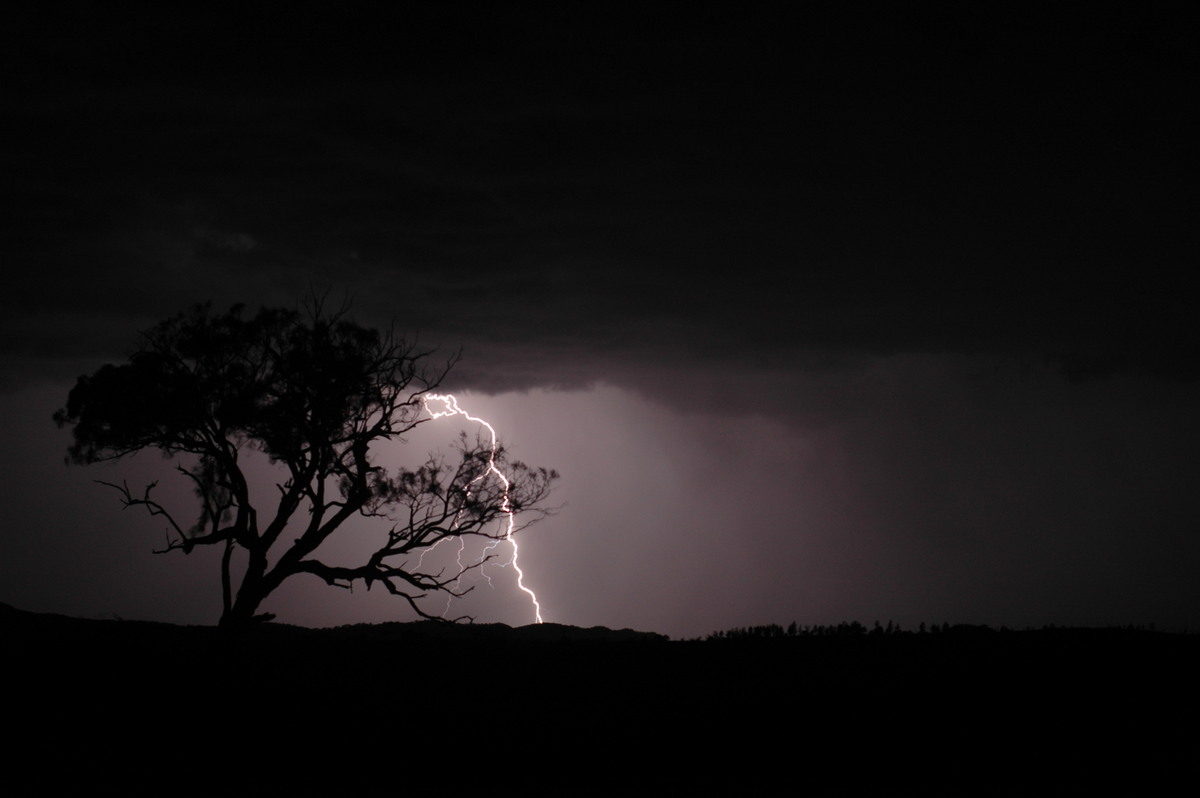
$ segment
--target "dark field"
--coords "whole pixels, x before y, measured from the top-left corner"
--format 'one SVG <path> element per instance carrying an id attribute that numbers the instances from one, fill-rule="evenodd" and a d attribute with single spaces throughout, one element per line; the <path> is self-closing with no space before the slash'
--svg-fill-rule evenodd
<path id="1" fill-rule="evenodd" d="M 0 607 L 8 686 L 4 758 L 7 795 L 90 794 L 268 795 L 338 793 L 419 794 L 677 794 L 1058 795 L 1188 784 L 1199 760 L 1196 681 L 1200 636 L 1128 630 L 999 631 L 958 627 L 945 632 L 668 641 L 658 636 L 551 625 L 528 627 L 393 624 L 320 630 L 268 625 L 234 638 L 213 628 L 62 618 Z"/>

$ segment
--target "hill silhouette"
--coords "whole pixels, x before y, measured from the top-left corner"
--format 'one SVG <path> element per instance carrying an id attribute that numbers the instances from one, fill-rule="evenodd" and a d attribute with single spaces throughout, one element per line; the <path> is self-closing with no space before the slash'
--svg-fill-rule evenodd
<path id="1" fill-rule="evenodd" d="M 1121 786 L 1142 789 L 1185 771 L 1200 750 L 1194 719 L 1200 637 L 1147 631 L 1064 629 L 1012 632 L 970 627 L 934 634 L 791 636 L 672 641 L 656 634 L 547 624 L 527 627 L 401 623 L 314 629 L 267 624 L 236 637 L 205 627 L 39 615 L 0 605 L 0 634 L 11 669 L 7 795 L 38 794 L 72 789 L 91 793 L 237 795 L 333 791 L 515 789 L 524 794 L 607 794 L 661 789 L 806 794 L 1058 794 Z"/>

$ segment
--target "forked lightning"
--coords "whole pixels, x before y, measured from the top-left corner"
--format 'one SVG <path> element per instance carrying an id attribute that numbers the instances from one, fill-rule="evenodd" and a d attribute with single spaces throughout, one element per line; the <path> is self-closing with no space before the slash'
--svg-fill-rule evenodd
<path id="1" fill-rule="evenodd" d="M 509 498 L 510 481 L 496 464 L 497 440 L 496 432 L 491 424 L 481 418 L 472 416 L 461 409 L 455 396 L 451 394 L 427 394 L 423 397 L 425 410 L 434 419 L 459 415 L 486 428 L 490 437 L 490 452 L 487 469 L 469 483 L 468 487 L 484 479 L 490 474 L 494 475 L 504 487 L 501 505 L 501 511 L 505 519 L 505 531 L 503 537 L 485 549 L 483 556 L 502 541 L 507 541 L 512 547 L 511 563 L 517 576 L 517 586 L 530 597 L 534 610 L 536 623 L 543 623 L 540 608 L 540 604 L 534 591 L 524 584 L 524 574 L 518 563 L 518 545 L 513 535 L 515 520 Z M 443 409 L 435 409 L 430 403 L 441 403 Z M 463 550 L 460 544 L 460 558 Z"/>

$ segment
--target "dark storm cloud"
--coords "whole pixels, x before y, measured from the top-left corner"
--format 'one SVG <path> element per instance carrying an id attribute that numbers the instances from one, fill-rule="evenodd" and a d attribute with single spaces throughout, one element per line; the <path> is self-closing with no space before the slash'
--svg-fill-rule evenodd
<path id="1" fill-rule="evenodd" d="M 473 375 L 495 386 L 536 383 L 567 361 L 706 361 L 732 367 L 757 359 L 801 368 L 796 352 L 976 351 L 1059 358 L 1074 378 L 1131 368 L 1183 375 L 1193 374 L 1195 344 L 1177 282 L 1184 189 L 1172 159 L 1184 146 L 1170 102 L 1179 42 L 1157 27 L 1050 14 L 1031 22 L 1005 12 L 950 13 L 882 12 L 877 18 L 810 11 L 771 19 L 649 15 L 628 20 L 495 15 L 471 25 L 429 14 L 382 19 L 210 15 L 202 19 L 43 17 L 16 29 L 7 63 L 17 98 L 6 110 L 6 260 L 18 265 L 5 301 L 4 346 L 13 358 L 30 349 L 100 353 L 159 316 L 198 300 L 287 303 L 313 286 L 349 287 L 363 315 L 397 322 L 448 345 L 516 347 L 525 370 Z M 78 316 L 78 326 L 46 339 L 64 312 Z"/>

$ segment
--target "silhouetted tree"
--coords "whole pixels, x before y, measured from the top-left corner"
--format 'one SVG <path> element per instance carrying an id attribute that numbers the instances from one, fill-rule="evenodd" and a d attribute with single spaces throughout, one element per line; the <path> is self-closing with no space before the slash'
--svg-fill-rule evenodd
<path id="1" fill-rule="evenodd" d="M 165 551 L 221 546 L 222 626 L 235 626 L 271 616 L 256 615 L 261 602 L 288 578 L 311 573 L 331 585 L 380 584 L 427 618 L 418 601 L 433 591 L 459 596 L 458 579 L 479 562 L 447 574 L 423 571 L 416 554 L 450 537 L 506 538 L 508 516 L 535 508 L 545 500 L 556 472 L 505 460 L 503 448 L 492 451 L 492 442 L 461 436 L 454 463 L 432 456 L 416 470 L 388 470 L 372 462 L 371 446 L 399 437 L 425 421 L 424 396 L 442 381 L 454 360 L 438 370 L 428 367 L 430 353 L 395 335 L 361 327 L 315 300 L 302 312 L 268 308 L 246 319 L 240 306 L 220 315 L 203 305 L 161 323 L 141 336 L 140 346 L 125 365 L 107 365 L 79 380 L 54 420 L 73 429 L 69 459 L 79 465 L 114 460 L 149 448 L 186 458 L 176 469 L 192 482 L 200 505 L 199 519 L 187 528 L 153 497 L 154 482 L 137 494 L 126 484 L 114 485 L 126 506 L 142 506 L 171 526 Z M 381 519 L 390 526 L 379 546 L 362 561 L 347 565 L 328 563 L 313 556 L 318 547 L 355 515 Z M 282 467 L 277 498 L 270 507 L 254 505 L 244 469 L 247 449 L 257 450 Z M 489 468 L 499 461 L 511 482 L 506 486 Z"/>

